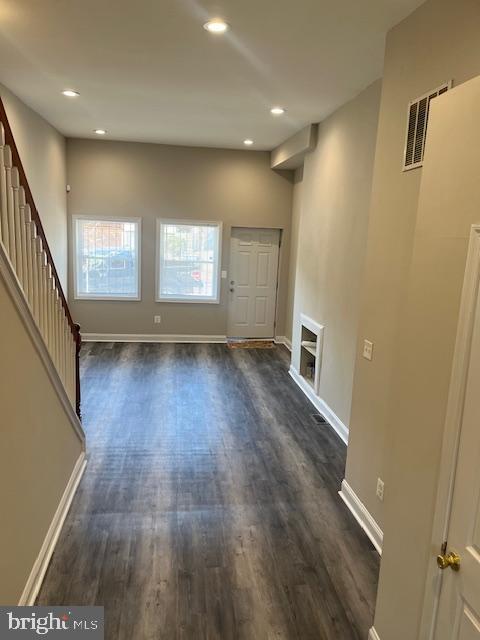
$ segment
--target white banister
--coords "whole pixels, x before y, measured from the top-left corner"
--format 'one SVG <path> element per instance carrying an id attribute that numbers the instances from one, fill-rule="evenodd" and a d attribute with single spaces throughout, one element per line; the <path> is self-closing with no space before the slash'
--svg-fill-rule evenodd
<path id="1" fill-rule="evenodd" d="M 62 383 L 69 400 L 80 417 L 79 408 L 78 355 L 81 342 L 79 328 L 72 320 L 38 214 L 23 169 L 3 105 L 0 98 L 0 239 L 3 259 L 10 263 L 9 269 L 16 275 L 17 285 L 21 291 L 45 345 L 46 349 Z"/>

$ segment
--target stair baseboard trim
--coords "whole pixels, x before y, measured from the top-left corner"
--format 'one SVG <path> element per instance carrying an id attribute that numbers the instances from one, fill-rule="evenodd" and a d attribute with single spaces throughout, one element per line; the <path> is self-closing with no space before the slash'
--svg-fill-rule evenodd
<path id="1" fill-rule="evenodd" d="M 376 631 L 374 627 L 372 627 L 369 632 L 368 640 L 380 640 L 380 637 Z"/>
<path id="2" fill-rule="evenodd" d="M 227 339 L 225 335 L 199 335 L 177 334 L 113 334 L 91 333 L 82 334 L 82 341 L 87 342 L 137 342 L 166 343 L 226 343 Z"/>
<path id="3" fill-rule="evenodd" d="M 292 344 L 290 340 L 285 336 L 276 336 L 274 340 L 275 343 L 284 345 L 291 353 L 292 350 Z"/>
<path id="4" fill-rule="evenodd" d="M 347 426 L 343 423 L 325 401 L 315 394 L 313 389 L 298 372 L 292 364 L 289 369 L 289 373 L 292 378 L 314 406 L 326 419 L 331 428 L 332 428 L 346 445 L 348 444 L 349 430 Z"/>
<path id="5" fill-rule="evenodd" d="M 19 606 L 34 606 L 49 564 L 67 515 L 81 479 L 86 467 L 87 461 L 85 452 L 82 452 L 79 456 L 50 525 L 37 558 L 33 566 L 23 592 L 18 603 Z"/>
<path id="6" fill-rule="evenodd" d="M 42 362 L 53 386 L 75 432 L 82 444 L 83 450 L 85 450 L 85 433 L 67 394 L 41 334 L 37 326 L 28 303 L 23 292 L 23 290 L 4 247 L 3 243 L 0 240 L 0 275 L 2 276 L 8 291 L 19 313 L 23 323 Z"/>
<path id="7" fill-rule="evenodd" d="M 353 490 L 346 480 L 344 479 L 341 486 L 340 496 L 372 543 L 379 554 L 382 555 L 383 537 L 383 532 L 375 520 Z"/>

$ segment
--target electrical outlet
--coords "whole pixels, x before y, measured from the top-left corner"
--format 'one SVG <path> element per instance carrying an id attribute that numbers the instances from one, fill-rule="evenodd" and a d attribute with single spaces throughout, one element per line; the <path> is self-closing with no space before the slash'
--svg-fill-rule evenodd
<path id="1" fill-rule="evenodd" d="M 154 318 L 154 323 L 156 324 L 160 324 L 161 322 L 161 316 L 159 315 L 155 315 Z"/>
<path id="2" fill-rule="evenodd" d="M 364 342 L 363 353 L 363 357 L 368 360 L 371 361 L 373 357 L 373 342 L 370 341 L 365 339 Z"/>
<path id="3" fill-rule="evenodd" d="M 384 497 L 384 481 L 380 478 L 378 478 L 377 481 L 376 495 L 380 501 L 383 501 Z"/>

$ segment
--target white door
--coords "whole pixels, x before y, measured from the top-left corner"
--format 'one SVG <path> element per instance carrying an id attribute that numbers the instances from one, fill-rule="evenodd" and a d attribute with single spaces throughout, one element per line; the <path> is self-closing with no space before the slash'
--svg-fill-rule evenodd
<path id="1" fill-rule="evenodd" d="M 256 338 L 273 338 L 274 334 L 280 231 L 273 229 L 258 229 L 232 228 L 229 283 L 228 337 Z"/>
<path id="2" fill-rule="evenodd" d="M 453 552 L 460 557 L 459 571 L 452 570 L 448 565 L 444 570 L 435 632 L 434 636 L 435 640 L 480 640 L 480 298 L 477 297 L 468 371 L 466 383 L 458 453 L 453 492 L 451 517 L 449 525 L 448 542 L 444 557 Z"/>

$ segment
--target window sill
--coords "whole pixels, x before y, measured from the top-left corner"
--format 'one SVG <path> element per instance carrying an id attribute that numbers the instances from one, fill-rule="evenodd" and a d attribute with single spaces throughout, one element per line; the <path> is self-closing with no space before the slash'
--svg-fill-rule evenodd
<path id="1" fill-rule="evenodd" d="M 163 303 L 168 302 L 172 303 L 195 304 L 220 304 L 220 299 L 188 299 L 182 298 L 162 297 L 158 297 L 154 300 L 158 303 Z"/>
<path id="2" fill-rule="evenodd" d="M 137 302 L 141 301 L 141 297 L 112 296 L 84 296 L 74 295 L 74 300 L 83 301 L 116 301 L 133 302 Z"/>

